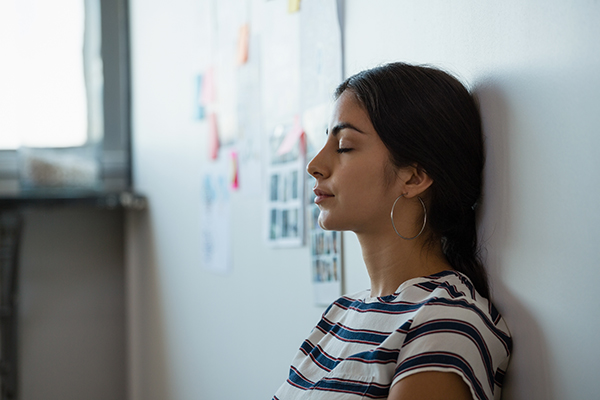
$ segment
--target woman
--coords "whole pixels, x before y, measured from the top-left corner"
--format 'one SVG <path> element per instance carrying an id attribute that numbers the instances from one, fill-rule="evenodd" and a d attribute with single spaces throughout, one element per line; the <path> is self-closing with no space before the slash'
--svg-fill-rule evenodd
<path id="1" fill-rule="evenodd" d="M 442 71 L 428 67 L 393 63 L 362 72 L 347 79 L 336 89 L 336 101 L 326 144 L 308 166 L 308 173 L 316 178 L 315 201 L 320 209 L 319 224 L 326 230 L 350 230 L 357 234 L 371 282 L 370 290 L 340 298 L 325 311 L 321 320 L 302 345 L 293 361 L 288 378 L 273 399 L 353 399 L 368 398 L 444 400 L 499 399 L 504 374 L 510 357 L 511 339 L 506 324 L 490 302 L 486 274 L 477 255 L 475 209 L 480 195 L 484 160 L 480 117 L 474 99 L 459 81 Z"/>

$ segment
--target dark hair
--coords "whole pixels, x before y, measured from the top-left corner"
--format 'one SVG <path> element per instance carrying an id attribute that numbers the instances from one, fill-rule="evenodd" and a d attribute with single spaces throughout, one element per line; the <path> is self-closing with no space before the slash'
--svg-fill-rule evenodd
<path id="1" fill-rule="evenodd" d="M 445 72 L 429 66 L 418 66 L 401 63 L 391 63 L 361 72 L 345 80 L 335 91 L 336 99 L 346 90 L 353 92 L 369 114 L 372 124 L 390 153 L 392 162 L 397 168 L 416 164 L 434 180 L 427 192 L 429 229 L 435 240 L 441 240 L 443 252 L 451 266 L 469 277 L 478 292 L 485 297 L 490 297 L 487 276 L 478 254 L 475 213 L 475 206 L 481 193 L 484 156 L 480 114 L 473 96 L 457 79 Z"/>

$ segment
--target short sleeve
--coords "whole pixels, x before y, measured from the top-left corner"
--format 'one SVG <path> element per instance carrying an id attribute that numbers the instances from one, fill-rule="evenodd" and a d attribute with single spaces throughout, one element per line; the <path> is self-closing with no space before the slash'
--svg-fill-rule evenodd
<path id="1" fill-rule="evenodd" d="M 465 301 L 445 301 L 439 300 L 437 304 L 424 305 L 415 316 L 406 334 L 404 342 L 400 350 L 392 385 L 403 378 L 418 372 L 433 371 L 458 373 L 469 387 L 474 399 L 483 400 L 495 400 L 494 392 L 500 393 L 496 376 L 504 372 L 499 368 L 508 357 L 509 349 L 504 345 L 502 332 L 491 322 L 487 316 L 476 307 Z"/>

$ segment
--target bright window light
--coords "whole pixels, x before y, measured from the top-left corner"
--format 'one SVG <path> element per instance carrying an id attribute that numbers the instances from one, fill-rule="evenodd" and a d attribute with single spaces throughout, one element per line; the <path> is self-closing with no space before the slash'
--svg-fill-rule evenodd
<path id="1" fill-rule="evenodd" d="M 88 107 L 84 66 L 85 8 L 83 0 L 0 0 L 0 85 L 0 149 L 16 149 L 21 146 L 36 147 L 67 147 L 84 145 L 96 127 L 88 125 L 88 114 L 95 120 L 96 109 Z M 98 74 L 98 70 L 87 66 L 88 73 Z M 91 91 L 97 91 L 97 85 L 91 85 Z"/>

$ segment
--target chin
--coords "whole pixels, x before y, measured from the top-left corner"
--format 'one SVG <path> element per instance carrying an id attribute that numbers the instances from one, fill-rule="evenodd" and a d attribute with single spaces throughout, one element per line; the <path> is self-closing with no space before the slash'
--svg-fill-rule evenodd
<path id="1" fill-rule="evenodd" d="M 328 228 L 327 218 L 324 218 L 323 216 L 323 212 L 321 212 L 320 216 L 319 214 L 318 223 L 319 227 L 324 230 L 330 230 L 332 229 Z"/>
<path id="2" fill-rule="evenodd" d="M 318 224 L 320 228 L 324 230 L 328 230 L 328 229 L 323 221 L 323 219 L 319 216 L 318 220 Z"/>
<path id="3" fill-rule="evenodd" d="M 344 230 L 339 223 L 339 222 L 334 221 L 330 218 L 328 218 L 321 213 L 319 217 L 318 222 L 319 226 L 324 230 L 331 231 L 340 231 Z"/>

